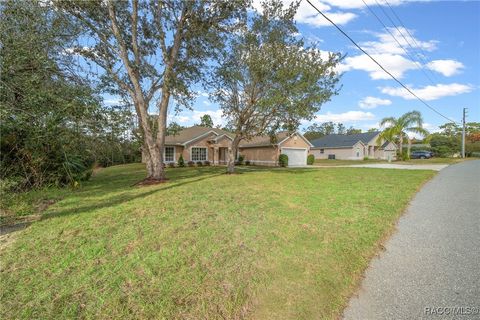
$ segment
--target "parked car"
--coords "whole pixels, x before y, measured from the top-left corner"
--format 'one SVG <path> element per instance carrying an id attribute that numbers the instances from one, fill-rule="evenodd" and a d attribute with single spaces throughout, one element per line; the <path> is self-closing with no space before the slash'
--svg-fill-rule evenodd
<path id="1" fill-rule="evenodd" d="M 413 151 L 412 153 L 411 151 L 410 158 L 413 159 L 428 159 L 433 157 L 433 153 L 429 151 Z"/>

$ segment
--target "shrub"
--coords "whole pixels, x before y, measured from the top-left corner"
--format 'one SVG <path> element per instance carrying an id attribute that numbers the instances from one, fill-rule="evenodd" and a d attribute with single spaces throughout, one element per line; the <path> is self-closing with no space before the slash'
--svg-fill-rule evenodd
<path id="1" fill-rule="evenodd" d="M 243 165 L 244 160 L 244 156 L 243 155 L 239 155 L 237 161 L 238 165 Z"/>
<path id="2" fill-rule="evenodd" d="M 175 163 L 174 162 L 170 162 L 169 164 L 168 162 L 168 167 L 173 168 L 175 168 Z"/>
<path id="3" fill-rule="evenodd" d="M 368 156 L 364 156 L 363 160 L 365 161 L 370 159 L 369 158 Z"/>
<path id="4" fill-rule="evenodd" d="M 204 161 L 203 165 L 206 166 L 210 166 L 211 165 L 210 161 L 206 160 L 208 161 Z"/>
<path id="5" fill-rule="evenodd" d="M 190 167 L 194 167 L 195 165 L 196 164 L 192 161 L 188 161 L 187 165 Z"/>
<path id="6" fill-rule="evenodd" d="M 285 154 L 280 154 L 279 158 L 278 162 L 279 160 L 279 166 L 283 167 L 287 167 L 288 165 L 288 156 Z"/>
<path id="7" fill-rule="evenodd" d="M 311 154 L 307 156 L 307 164 L 309 165 L 313 165 L 315 161 L 315 158 L 313 154 Z"/>
<path id="8" fill-rule="evenodd" d="M 406 161 L 410 159 L 409 154 L 408 156 L 408 151 L 405 149 L 404 149 L 401 155 L 400 156 L 400 157 L 402 161 Z"/>
<path id="9" fill-rule="evenodd" d="M 177 163 L 179 167 L 185 167 L 185 162 L 183 158 L 183 155 L 180 155 L 180 156 Z"/>
<path id="10" fill-rule="evenodd" d="M 203 162 L 201 161 L 197 161 L 196 164 L 198 166 L 203 166 Z"/>
<path id="11" fill-rule="evenodd" d="M 246 160 L 245 163 L 245 165 L 249 166 L 251 163 L 249 160 Z"/>

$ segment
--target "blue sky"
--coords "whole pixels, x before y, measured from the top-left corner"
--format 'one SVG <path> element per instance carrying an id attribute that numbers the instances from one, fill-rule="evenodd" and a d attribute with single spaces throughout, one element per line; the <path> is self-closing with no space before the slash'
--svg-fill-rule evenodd
<path id="1" fill-rule="evenodd" d="M 314 4 L 335 22 L 383 65 L 418 95 L 443 114 L 456 121 L 460 121 L 463 106 L 469 108 L 467 121 L 480 121 L 480 1 L 421 1 L 387 0 L 404 25 L 400 24 L 384 0 L 364 0 L 371 8 L 405 49 L 406 53 L 360 0 L 311 0 Z M 412 110 L 419 110 L 423 114 L 426 128 L 431 131 L 437 131 L 439 126 L 447 121 L 429 109 L 402 89 L 332 26 L 323 18 L 318 16 L 308 4 L 303 0 L 296 18 L 300 33 L 308 42 L 317 43 L 317 47 L 323 51 L 340 52 L 347 56 L 339 68 L 344 74 L 341 80 L 342 88 L 340 94 L 324 105 L 314 121 L 304 123 L 302 129 L 314 122 L 335 121 L 366 130 L 372 127 L 378 127 L 378 121 L 387 116 L 397 116 Z M 185 125 L 191 125 L 198 122 L 201 115 L 209 113 L 217 126 L 225 122 L 218 107 L 208 101 L 208 94 L 199 90 L 199 96 L 194 106 L 194 111 L 186 110 L 178 114 L 170 111 L 170 119 Z M 395 29 L 386 12 L 400 29 Z"/>

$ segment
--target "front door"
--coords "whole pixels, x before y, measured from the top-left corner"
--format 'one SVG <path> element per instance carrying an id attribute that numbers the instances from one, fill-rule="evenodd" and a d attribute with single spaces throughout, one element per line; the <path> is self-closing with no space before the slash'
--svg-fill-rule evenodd
<path id="1" fill-rule="evenodd" d="M 226 162 L 227 148 L 223 147 L 220 147 L 219 150 L 219 164 L 226 164 Z"/>

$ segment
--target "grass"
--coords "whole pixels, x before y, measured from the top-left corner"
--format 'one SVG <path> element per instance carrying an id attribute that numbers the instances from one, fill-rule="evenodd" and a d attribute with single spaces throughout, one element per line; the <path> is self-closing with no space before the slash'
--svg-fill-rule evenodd
<path id="1" fill-rule="evenodd" d="M 320 159 L 316 159 L 314 165 L 323 166 L 334 166 L 355 165 L 364 164 L 385 163 L 389 163 L 385 160 L 372 159 L 364 160 L 336 160 Z M 390 163 L 399 164 L 453 164 L 464 161 L 469 159 L 453 158 L 439 158 L 435 157 L 428 159 L 412 159 L 405 161 L 393 161 Z"/>
<path id="2" fill-rule="evenodd" d="M 128 319 L 154 318 L 159 319 L 314 319 L 334 319 L 338 317 L 358 283 L 370 259 L 379 249 L 381 241 L 393 230 L 395 222 L 419 186 L 434 175 L 434 171 L 384 170 L 367 168 L 246 170 L 241 174 L 230 176 L 223 174 L 224 168 L 189 168 L 169 169 L 170 182 L 160 185 L 144 187 L 131 187 L 144 176 L 144 169 L 139 163 L 104 169 L 80 188 L 71 192 L 50 190 L 42 196 L 63 198 L 46 209 L 40 220 L 18 234 L 14 242 L 1 251 L 0 296 L 1 300 L 0 319 L 63 319 L 67 318 Z M 39 193 L 32 198 L 41 199 Z"/>

